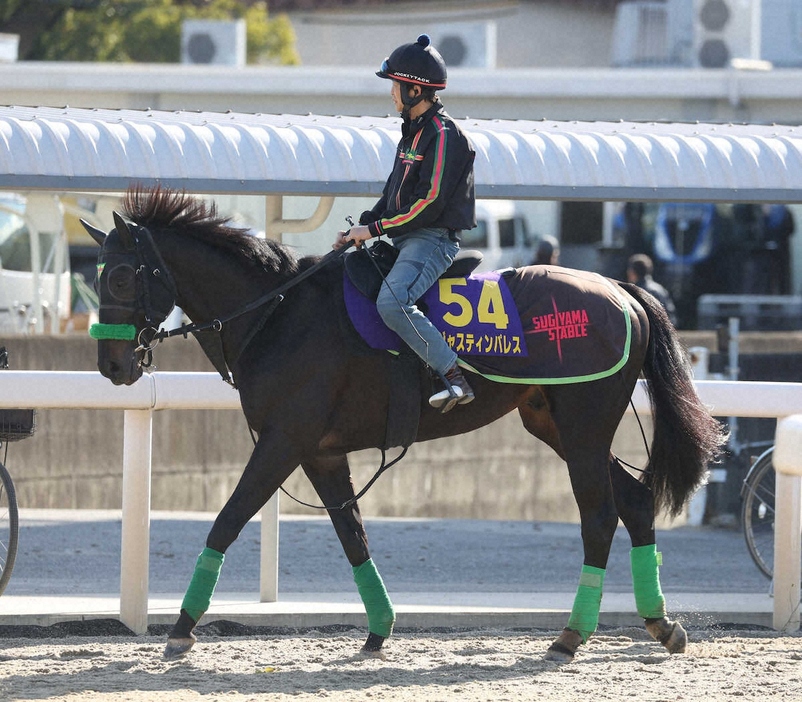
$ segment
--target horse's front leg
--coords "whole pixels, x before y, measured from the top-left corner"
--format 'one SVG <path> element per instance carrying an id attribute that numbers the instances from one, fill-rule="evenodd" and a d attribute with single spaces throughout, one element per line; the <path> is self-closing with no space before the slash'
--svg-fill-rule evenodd
<path id="1" fill-rule="evenodd" d="M 235 490 L 217 517 L 207 537 L 206 546 L 198 558 L 194 572 L 182 603 L 180 615 L 168 638 L 164 654 L 165 658 L 175 658 L 185 655 L 193 646 L 196 640 L 193 630 L 210 603 L 220 574 L 226 550 L 236 539 L 246 524 L 265 504 L 300 462 L 298 451 L 281 431 L 271 431 L 261 435 Z"/>
<path id="2" fill-rule="evenodd" d="M 370 556 L 367 537 L 358 506 L 355 502 L 344 509 L 329 509 L 329 515 L 347 558 L 352 567 L 355 581 L 367 613 L 369 634 L 362 650 L 366 654 L 382 657 L 380 650 L 385 640 L 391 635 L 395 620 L 395 613 L 383 582 Z M 311 461 L 304 462 L 302 466 L 324 505 L 332 507 L 343 505 L 355 496 L 346 455 L 318 457 Z"/>
<path id="3" fill-rule="evenodd" d="M 660 586 L 659 567 L 662 563 L 660 554 L 656 551 L 654 502 L 652 490 L 625 470 L 616 457 L 612 456 L 610 463 L 610 476 L 617 510 L 630 536 L 632 548 L 630 554 L 633 583 L 637 611 L 644 620 L 647 631 L 671 653 L 683 653 L 687 644 L 687 634 L 680 623 L 667 619 L 665 600 Z"/>

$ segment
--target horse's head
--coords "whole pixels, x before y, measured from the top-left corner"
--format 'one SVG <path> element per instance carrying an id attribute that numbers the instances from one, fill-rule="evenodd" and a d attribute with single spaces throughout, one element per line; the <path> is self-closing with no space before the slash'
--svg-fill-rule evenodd
<path id="1" fill-rule="evenodd" d="M 130 385 L 140 378 L 144 367 L 150 366 L 152 342 L 160 326 L 175 305 L 175 285 L 154 243 L 152 235 L 145 227 L 127 222 L 115 211 L 114 216 L 115 227 L 108 235 L 84 221 L 82 225 L 100 246 L 95 286 L 99 299 L 99 323 L 90 328 L 90 335 L 98 341 L 98 369 L 116 385 Z"/>

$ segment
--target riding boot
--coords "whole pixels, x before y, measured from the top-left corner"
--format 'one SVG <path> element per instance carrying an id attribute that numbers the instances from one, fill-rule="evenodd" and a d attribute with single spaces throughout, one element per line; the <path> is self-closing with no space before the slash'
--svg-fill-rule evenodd
<path id="1" fill-rule="evenodd" d="M 444 376 L 441 376 L 444 381 L 445 389 L 432 395 L 429 399 L 429 404 L 433 407 L 439 409 L 443 413 L 450 411 L 456 404 L 466 404 L 472 401 L 475 396 L 473 391 L 456 362 L 446 372 Z"/>

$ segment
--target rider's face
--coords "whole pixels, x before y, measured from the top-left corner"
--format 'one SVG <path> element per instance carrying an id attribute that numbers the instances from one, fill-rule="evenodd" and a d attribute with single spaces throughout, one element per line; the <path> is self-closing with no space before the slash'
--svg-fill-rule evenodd
<path id="1" fill-rule="evenodd" d="M 400 82 L 393 80 L 391 83 L 391 97 L 393 101 L 395 109 L 399 113 L 403 111 L 403 103 L 401 97 L 401 91 L 402 87 Z"/>

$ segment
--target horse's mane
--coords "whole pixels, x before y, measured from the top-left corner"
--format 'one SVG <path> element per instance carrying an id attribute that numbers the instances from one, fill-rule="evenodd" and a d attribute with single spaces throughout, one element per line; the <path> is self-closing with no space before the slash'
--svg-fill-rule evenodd
<path id="1" fill-rule="evenodd" d="M 136 186 L 129 188 L 123 199 L 122 214 L 132 221 L 149 229 L 169 230 L 202 242 L 251 263 L 256 267 L 285 275 L 297 272 L 299 263 L 291 250 L 272 240 L 256 238 L 244 229 L 232 226 L 228 219 L 218 214 L 217 205 L 197 199 L 183 192 L 157 186 L 150 188 Z"/>

